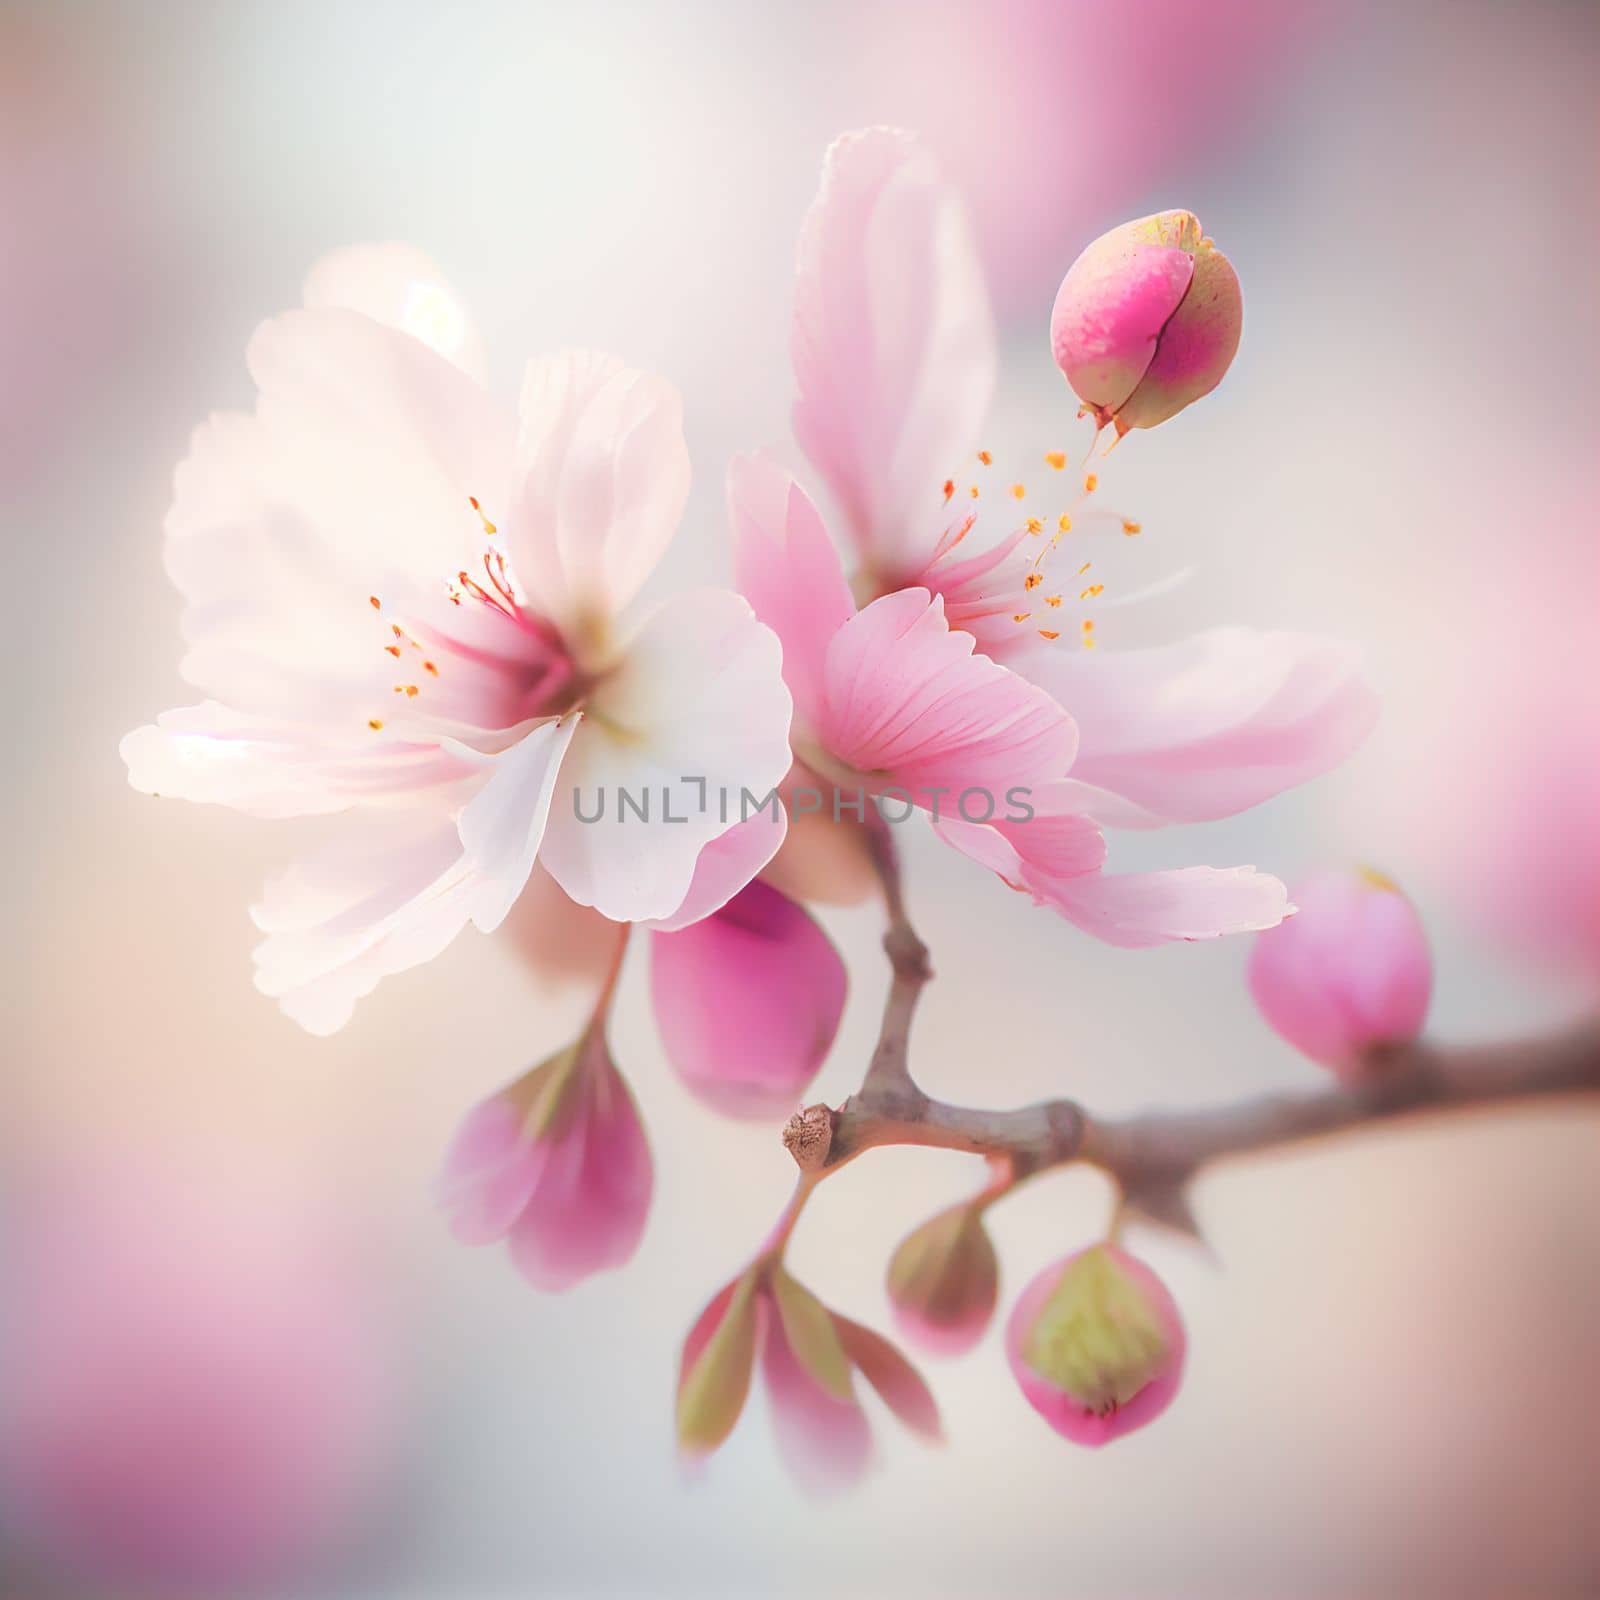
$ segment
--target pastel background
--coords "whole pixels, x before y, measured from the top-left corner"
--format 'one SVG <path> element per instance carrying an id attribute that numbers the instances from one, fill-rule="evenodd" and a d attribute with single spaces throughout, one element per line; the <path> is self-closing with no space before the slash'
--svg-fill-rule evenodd
<path id="1" fill-rule="evenodd" d="M 1035 455 L 1065 439 L 1072 414 L 1045 340 L 1053 287 L 1081 245 L 1117 220 L 1174 205 L 1195 209 L 1244 279 L 1245 343 L 1219 392 L 1115 457 L 1117 493 L 1163 564 L 1198 570 L 1118 638 L 1163 638 L 1215 620 L 1302 627 L 1360 639 L 1386 699 L 1380 732 L 1345 770 L 1195 838 L 1119 841 L 1121 865 L 1250 861 L 1291 878 L 1326 861 L 1373 860 L 1413 891 L 1438 951 L 1433 1033 L 1450 1041 L 1559 1026 L 1600 998 L 1600 524 L 1595 477 L 1600 13 L 1588 4 L 940 3 L 743 4 L 64 3 L 0 5 L 0 613 L 10 720 L 2 836 L 10 841 L 0 1158 L 0 1368 L 71 1395 L 85 1419 L 89 1458 L 40 1463 L 23 1398 L 0 1404 L 0 1595 L 125 1600 L 101 1573 L 158 1533 L 159 1505 L 63 1527 L 37 1501 L 41 1473 L 94 1505 L 117 1465 L 94 1420 L 180 1443 L 192 1407 L 237 1420 L 238 1454 L 184 1469 L 175 1492 L 204 1551 L 265 1540 L 272 1595 L 337 1599 L 643 1596 L 1558 1596 L 1600 1590 L 1600 1121 L 1574 1106 L 1378 1134 L 1220 1171 L 1197 1194 L 1216 1260 L 1160 1238 L 1144 1241 L 1190 1324 L 1187 1388 L 1162 1423 L 1094 1455 L 1042 1427 L 1007 1377 L 996 1331 L 963 1360 L 929 1364 L 951 1441 L 934 1453 L 882 1429 L 880 1470 L 847 1501 L 806 1502 L 780 1473 L 759 1406 L 707 1472 L 687 1482 L 672 1459 L 671 1393 L 681 1333 L 775 1216 L 793 1177 L 774 1128 L 719 1122 L 670 1076 L 649 1020 L 643 960 L 629 962 L 613 1037 L 655 1141 L 658 1200 L 637 1262 L 559 1299 L 532 1294 L 500 1253 L 453 1246 L 431 1203 L 435 1168 L 461 1113 L 568 1035 L 581 1001 L 539 989 L 506 946 L 469 933 L 430 967 L 387 982 L 335 1039 L 308 1038 L 250 987 L 248 902 L 293 832 L 134 794 L 115 752 L 120 734 L 177 700 L 177 603 L 158 558 L 171 471 L 205 411 L 249 402 L 244 341 L 329 247 L 391 236 L 427 249 L 472 300 L 508 396 L 528 353 L 592 342 L 668 374 L 684 389 L 697 484 L 668 578 L 727 578 L 720 473 L 729 454 L 787 432 L 787 322 L 795 235 L 828 140 L 850 126 L 895 120 L 923 131 L 969 188 L 1008 341 L 995 448 Z M 910 899 L 940 971 L 919 1019 L 914 1061 L 932 1091 L 1000 1105 L 1065 1092 L 1110 1112 L 1315 1081 L 1251 1010 L 1241 941 L 1129 954 L 1091 943 L 908 828 Z M 795 1241 L 795 1270 L 833 1305 L 883 1327 L 882 1266 L 904 1232 L 977 1180 L 962 1157 L 902 1150 L 867 1160 L 821 1192 Z M 993 1214 L 1008 1298 L 1042 1263 L 1092 1238 L 1107 1196 L 1085 1173 L 1046 1178 Z M 846 1024 L 816 1091 L 835 1101 L 858 1081 L 882 994 L 873 915 L 824 914 L 852 967 Z M 104 1345 L 113 1329 L 153 1375 L 133 1404 Z M 282 1508 L 283 1526 L 254 1527 L 239 1506 Z"/>

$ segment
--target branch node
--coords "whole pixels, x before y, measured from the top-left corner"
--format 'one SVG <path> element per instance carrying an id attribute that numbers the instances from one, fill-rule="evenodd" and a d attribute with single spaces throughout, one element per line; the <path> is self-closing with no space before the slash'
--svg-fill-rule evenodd
<path id="1" fill-rule="evenodd" d="M 793 1114 L 784 1128 L 782 1137 L 785 1146 L 802 1172 L 820 1171 L 826 1164 L 833 1139 L 835 1114 L 827 1105 L 818 1103 L 805 1107 Z"/>

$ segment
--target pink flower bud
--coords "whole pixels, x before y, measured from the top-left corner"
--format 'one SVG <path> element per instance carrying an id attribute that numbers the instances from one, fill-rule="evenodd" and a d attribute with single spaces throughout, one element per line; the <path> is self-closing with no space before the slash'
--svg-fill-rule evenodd
<path id="1" fill-rule="evenodd" d="M 1114 1245 L 1104 1244 L 1080 1252 L 1042 1271 L 1027 1287 L 1013 1311 L 1007 1327 L 1007 1352 L 1013 1373 L 1029 1402 L 1054 1429 L 1074 1442 L 1096 1448 L 1153 1420 L 1173 1401 L 1181 1376 L 1187 1342 L 1177 1308 L 1163 1284 L 1148 1267 Z"/>
<path id="2" fill-rule="evenodd" d="M 1431 956 L 1423 929 L 1411 903 L 1388 878 L 1366 869 L 1327 871 L 1298 886 L 1292 894 L 1298 912 L 1257 939 L 1248 964 L 1248 985 L 1262 1015 L 1281 1038 L 1349 1083 L 1359 1081 L 1366 1070 L 1366 1053 L 1372 1046 L 1410 1041 L 1422 1030 L 1431 993 Z"/>
<path id="3" fill-rule="evenodd" d="M 1114 421 L 1119 433 L 1160 424 L 1215 388 L 1232 362 L 1240 337 L 1243 307 L 1238 279 L 1231 264 L 1202 233 L 1198 219 L 1188 211 L 1168 211 L 1123 224 L 1091 243 L 1068 270 L 1056 297 L 1051 320 L 1052 354 L 1074 391 L 1102 425 Z"/>
<path id="4" fill-rule="evenodd" d="M 515 1266 L 537 1289 L 562 1291 L 596 1272 L 626 1264 L 638 1247 L 649 1209 L 653 1180 L 649 1149 L 631 1095 L 609 1055 L 601 1028 L 595 1025 L 581 1039 L 469 1113 L 450 1150 L 441 1182 L 441 1198 L 457 1240 L 471 1245 L 507 1241 Z"/>
<path id="5" fill-rule="evenodd" d="M 993 1316 L 998 1290 L 998 1262 L 979 1207 L 967 1202 L 940 1213 L 912 1232 L 898 1247 L 888 1267 L 887 1286 L 898 1327 L 908 1340 L 933 1354 L 952 1355 L 963 1353 L 978 1342 Z"/>
<path id="6" fill-rule="evenodd" d="M 760 1117 L 791 1111 L 820 1067 L 836 1035 L 846 995 L 846 969 L 828 937 L 802 908 L 765 883 L 756 879 L 712 916 L 679 931 L 651 935 L 651 991 L 658 1028 L 670 1062 L 691 1091 L 716 1109 L 735 1116 Z"/>

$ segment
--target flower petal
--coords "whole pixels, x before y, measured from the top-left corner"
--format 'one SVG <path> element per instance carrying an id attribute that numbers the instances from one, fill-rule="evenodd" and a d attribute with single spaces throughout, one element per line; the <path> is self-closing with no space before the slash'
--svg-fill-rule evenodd
<path id="1" fill-rule="evenodd" d="M 495 756 L 481 759 L 491 775 L 459 815 L 458 829 L 466 863 L 479 880 L 472 913 L 476 926 L 489 933 L 500 925 L 525 886 L 544 835 L 562 763 L 583 719 L 581 712 L 536 725 L 515 744 Z"/>
<path id="2" fill-rule="evenodd" d="M 788 835 L 788 810 L 780 806 L 776 820 L 765 810 L 730 828 L 700 851 L 688 894 L 672 915 L 642 924 L 656 932 L 668 933 L 687 928 L 712 916 L 743 891 L 770 862 Z"/>
<path id="3" fill-rule="evenodd" d="M 506 533 L 515 567 L 542 609 L 578 636 L 618 614 L 636 595 L 667 546 L 681 517 L 690 484 L 690 465 L 682 430 L 682 405 L 677 390 L 660 378 L 633 370 L 612 356 L 581 350 L 535 360 L 526 369 L 522 393 L 519 447 L 520 480 Z"/>
<path id="4" fill-rule="evenodd" d="M 840 1400 L 823 1388 L 797 1358 L 785 1334 L 780 1316 L 769 1315 L 761 1362 L 777 1444 L 786 1465 L 803 1488 L 813 1494 L 835 1493 L 861 1479 L 869 1464 L 873 1446 L 866 1414 L 854 1400 Z"/>
<path id="5" fill-rule="evenodd" d="M 414 803 L 426 791 L 443 806 L 452 787 L 477 778 L 476 766 L 432 743 L 396 738 L 378 738 L 364 725 L 355 736 L 247 714 L 210 701 L 165 712 L 154 723 L 128 733 L 120 747 L 132 787 L 145 793 L 220 804 L 260 817 L 285 817 L 337 812 L 356 804 Z"/>
<path id="6" fill-rule="evenodd" d="M 669 917 L 686 901 L 702 851 L 737 822 L 753 818 L 755 805 L 775 787 L 789 767 L 788 731 L 791 703 L 781 676 L 778 640 L 731 590 L 699 590 L 677 595 L 653 613 L 630 643 L 619 665 L 596 687 L 562 769 L 563 781 L 541 849 L 541 861 L 572 898 L 622 922 Z M 633 808 L 623 807 L 623 791 L 632 797 Z"/>
<path id="7" fill-rule="evenodd" d="M 831 1048 L 843 1010 L 847 985 L 844 963 L 826 934 L 801 907 L 764 882 L 750 883 L 715 914 L 679 932 L 655 934 L 651 940 L 651 996 L 658 1030 L 672 1066 L 691 1091 L 716 1108 L 733 1115 L 759 1117 L 792 1111 Z"/>
<path id="8" fill-rule="evenodd" d="M 484 342 L 464 302 L 431 259 L 417 247 L 401 242 L 358 244 L 330 252 L 314 264 L 303 285 L 302 302 L 309 309 L 342 308 L 355 311 L 418 339 L 481 384 L 487 380 Z"/>
<path id="9" fill-rule="evenodd" d="M 691 1456 L 702 1456 L 716 1450 L 729 1435 L 742 1412 L 750 1385 L 763 1308 L 755 1295 L 755 1280 L 748 1272 L 722 1288 L 700 1314 L 685 1340 L 680 1363 L 677 1405 L 677 1431 L 680 1450 Z"/>
<path id="10" fill-rule="evenodd" d="M 830 640 L 856 612 L 842 566 L 814 505 L 788 472 L 768 456 L 756 453 L 735 458 L 728 471 L 727 494 L 730 519 L 734 534 L 736 582 L 759 618 L 776 632 L 782 646 L 784 675 L 802 723 L 815 727 L 821 719 L 824 696 L 824 663 Z"/>
<path id="11" fill-rule="evenodd" d="M 470 919 L 478 886 L 464 858 L 455 824 L 448 817 L 364 813 L 344 826 L 331 842 L 267 885 L 251 916 L 268 938 L 255 950 L 257 988 L 278 999 L 284 1012 L 314 1034 L 332 1034 L 348 1021 L 355 1003 L 385 977 L 425 962 L 443 950 Z"/>
<path id="12" fill-rule="evenodd" d="M 1076 737 L 1071 719 L 1048 695 L 987 658 L 975 655 L 971 635 L 948 628 L 941 599 L 911 588 L 877 599 L 839 630 L 829 648 L 826 663 L 827 714 L 821 735 L 829 753 L 862 773 L 875 774 L 885 785 L 918 791 L 987 791 L 1000 811 L 1007 789 L 1045 784 L 1064 777 L 1073 759 Z"/>
<path id="13" fill-rule="evenodd" d="M 1231 815 L 1328 770 L 1351 753 L 1371 729 L 1378 705 L 1354 650 L 1338 642 L 1305 635 L 1225 627 L 1156 649 L 1096 652 L 1035 651 L 1007 660 L 1013 669 L 1054 694 L 1079 725 L 1080 745 L 1072 776 L 1103 789 L 1158 819 L 1195 822 Z M 1111 825 L 1124 821 L 1113 802 L 1095 813 Z"/>
<path id="14" fill-rule="evenodd" d="M 1278 925 L 1290 911 L 1287 891 L 1280 880 L 1247 866 L 1228 869 L 1201 867 L 1128 874 L 1089 874 L 1052 884 L 1032 875 L 1028 886 L 1070 920 L 1107 943 L 1126 948 L 1143 948 L 1170 941 L 1207 939 L 1233 933 L 1258 931 Z"/>
<path id="15" fill-rule="evenodd" d="M 791 414 L 795 436 L 836 498 L 864 561 L 888 581 L 902 580 L 922 569 L 941 530 L 941 484 L 973 452 L 993 391 L 998 360 L 993 321 L 971 228 L 957 191 L 943 180 L 929 151 L 909 134 L 888 128 L 873 128 L 837 139 L 827 154 L 821 187 L 804 223 L 800 244 L 791 355 L 799 392 Z"/>
<path id="16" fill-rule="evenodd" d="M 930 1389 L 915 1368 L 893 1344 L 874 1331 L 836 1313 L 832 1315 L 835 1328 L 847 1355 L 892 1412 L 906 1427 L 928 1439 L 939 1440 L 943 1436 L 937 1405 Z"/>
<path id="17" fill-rule="evenodd" d="M 503 1239 L 525 1208 L 540 1178 L 548 1148 L 529 1136 L 526 1107 L 506 1094 L 498 1094 L 474 1108 L 463 1122 L 447 1154 L 439 1186 L 440 1203 L 449 1215 L 451 1234 L 464 1245 L 483 1245 Z"/>

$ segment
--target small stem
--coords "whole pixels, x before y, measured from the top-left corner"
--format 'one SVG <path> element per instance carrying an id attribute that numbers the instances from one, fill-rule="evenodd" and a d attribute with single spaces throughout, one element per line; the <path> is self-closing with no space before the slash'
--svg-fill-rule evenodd
<path id="1" fill-rule="evenodd" d="M 877 1045 L 863 1081 L 859 1096 L 909 1110 L 923 1100 L 910 1075 L 907 1058 L 911 1023 L 921 991 L 932 975 L 926 948 L 912 926 L 905 906 L 898 852 L 889 826 L 875 809 L 870 812 L 865 826 L 870 858 L 879 879 L 887 917 L 884 947 L 891 964 L 892 977 Z"/>
<path id="2" fill-rule="evenodd" d="M 790 1198 L 757 1256 L 756 1265 L 769 1266 L 780 1264 L 799 1217 L 822 1175 L 818 1172 L 803 1171 Z"/>

